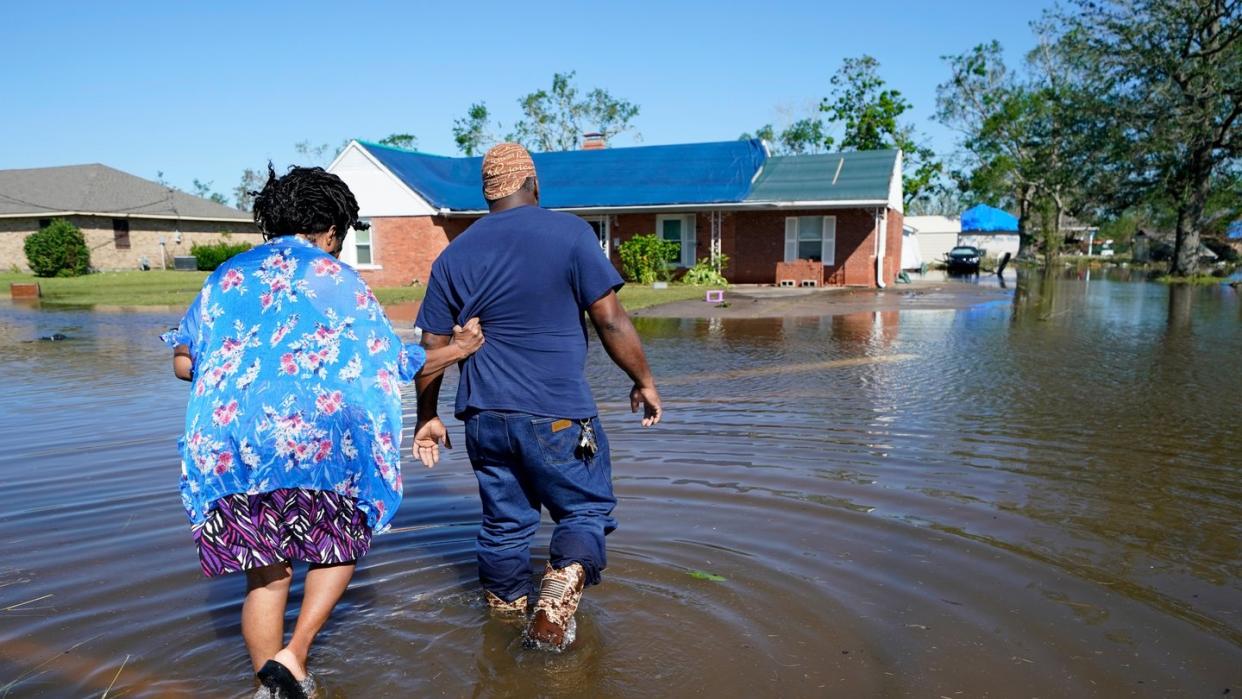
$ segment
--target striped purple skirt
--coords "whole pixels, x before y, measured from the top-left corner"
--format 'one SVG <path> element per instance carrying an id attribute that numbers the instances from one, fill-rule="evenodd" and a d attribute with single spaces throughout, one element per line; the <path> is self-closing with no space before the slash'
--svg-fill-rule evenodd
<path id="1" fill-rule="evenodd" d="M 365 514 L 358 508 L 354 498 L 331 491 L 300 489 L 279 489 L 266 493 L 250 495 L 239 493 L 223 497 L 216 501 L 206 521 L 192 529 L 204 575 L 215 576 L 295 560 L 319 564 L 339 564 L 357 560 L 369 550 L 372 533 Z"/>

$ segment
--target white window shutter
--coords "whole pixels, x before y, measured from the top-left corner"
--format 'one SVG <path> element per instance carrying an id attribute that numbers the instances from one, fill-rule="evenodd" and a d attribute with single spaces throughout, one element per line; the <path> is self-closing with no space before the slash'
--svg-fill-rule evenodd
<path id="1" fill-rule="evenodd" d="M 686 267 L 693 267 L 697 261 L 696 252 L 697 237 L 696 228 L 697 214 L 690 214 L 685 217 L 685 222 L 683 225 L 683 259 L 682 264 Z"/>
<path id="2" fill-rule="evenodd" d="M 798 250 L 798 219 L 795 217 L 786 217 L 785 222 L 785 247 L 784 262 L 790 262 L 796 261 Z"/>
<path id="3" fill-rule="evenodd" d="M 836 216 L 823 216 L 822 239 L 822 261 L 825 266 L 835 266 L 835 248 Z"/>

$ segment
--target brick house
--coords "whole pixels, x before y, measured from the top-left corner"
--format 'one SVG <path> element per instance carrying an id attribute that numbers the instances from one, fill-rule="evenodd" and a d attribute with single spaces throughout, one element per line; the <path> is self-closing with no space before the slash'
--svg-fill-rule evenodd
<path id="1" fill-rule="evenodd" d="M 137 269 L 142 261 L 158 270 L 162 263 L 171 269 L 173 256 L 189 255 L 191 244 L 228 240 L 261 244 L 262 238 L 250 214 L 99 164 L 44 168 L 0 170 L 0 268 L 29 271 L 24 251 L 24 238 L 60 217 L 71 222 L 83 232 L 94 268 L 101 270 Z"/>
<path id="2" fill-rule="evenodd" d="M 679 245 L 678 268 L 719 253 L 728 257 L 725 275 L 734 283 L 873 286 L 891 283 L 899 271 L 902 235 L 901 153 L 895 150 L 771 157 L 760 140 L 533 153 L 539 176 L 542 206 L 581 215 L 595 230 L 604 251 L 619 268 L 618 245 L 637 235 L 656 234 Z M 327 169 L 345 179 L 359 201 L 360 215 L 371 224 L 370 230 L 348 234 L 342 259 L 357 267 L 373 286 L 397 286 L 426 282 L 432 262 L 450 241 L 487 211 L 481 192 L 481 158 L 443 157 L 353 140 Z"/>

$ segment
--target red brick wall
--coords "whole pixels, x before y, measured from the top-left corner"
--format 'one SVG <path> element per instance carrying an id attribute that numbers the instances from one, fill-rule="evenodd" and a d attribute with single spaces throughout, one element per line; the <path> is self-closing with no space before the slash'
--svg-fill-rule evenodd
<path id="1" fill-rule="evenodd" d="M 423 284 L 427 282 L 432 264 L 451 239 L 458 236 L 474 219 L 419 216 L 421 217 L 384 217 L 371 219 L 372 229 L 373 263 L 383 268 L 376 270 L 362 270 L 361 275 L 372 287 L 406 286 L 416 281 Z"/>
<path id="2" fill-rule="evenodd" d="M 885 274 L 885 284 L 891 284 L 896 281 L 896 277 L 900 272 L 901 255 L 902 251 L 904 215 L 890 208 L 887 218 L 888 235 L 886 243 Z"/>
<path id="3" fill-rule="evenodd" d="M 722 251 L 730 260 L 724 274 L 734 283 L 770 284 L 775 282 L 776 263 L 783 261 L 785 218 L 789 216 L 830 214 L 837 217 L 836 265 L 825 269 L 824 280 L 827 285 L 871 286 L 875 284 L 875 222 L 872 210 L 848 209 L 828 212 L 813 210 L 722 212 L 721 217 Z M 475 219 L 435 217 L 372 218 L 374 262 L 384 269 L 363 272 L 363 277 L 373 286 L 404 286 L 416 281 L 426 283 L 432 263 L 449 242 L 467 228 Z M 637 235 L 655 234 L 656 213 L 610 215 L 611 259 L 620 270 L 620 261 L 616 240 L 626 241 Z M 893 283 L 900 264 L 903 216 L 891 209 L 888 214 L 888 233 L 885 270 L 885 283 Z M 709 213 L 698 213 L 696 220 L 697 257 L 704 258 L 710 255 L 711 226 Z"/>
<path id="4" fill-rule="evenodd" d="M 825 268 L 825 285 L 873 286 L 875 282 L 874 264 L 875 256 L 875 219 L 872 211 L 861 209 L 848 209 L 825 212 L 821 210 L 791 210 L 752 212 L 734 212 L 730 217 L 732 225 L 724 228 L 725 234 L 722 247 L 731 258 L 732 273 L 728 278 L 734 283 L 774 283 L 775 264 L 784 259 L 784 236 L 785 218 L 791 216 L 832 215 L 836 217 L 836 238 L 835 265 Z M 900 223 L 897 229 L 900 238 Z"/>

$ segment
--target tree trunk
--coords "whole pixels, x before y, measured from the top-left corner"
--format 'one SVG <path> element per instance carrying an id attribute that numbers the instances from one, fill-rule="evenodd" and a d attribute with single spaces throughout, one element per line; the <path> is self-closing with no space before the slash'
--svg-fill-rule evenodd
<path id="1" fill-rule="evenodd" d="M 1028 189 L 1024 187 L 1019 194 L 1019 213 L 1018 224 L 1019 246 L 1017 257 L 1018 261 L 1028 261 L 1034 258 L 1032 247 L 1032 236 L 1029 232 L 1030 204 Z"/>
<path id="2" fill-rule="evenodd" d="M 1192 157 L 1193 166 L 1190 170 L 1190 188 L 1178 209 L 1177 229 L 1172 261 L 1170 267 L 1170 275 L 1177 277 L 1188 277 L 1196 275 L 1199 270 L 1200 229 L 1206 204 L 1211 190 L 1211 165 L 1207 163 L 1205 156 Z"/>

